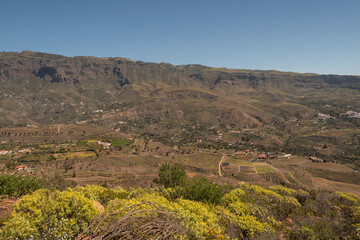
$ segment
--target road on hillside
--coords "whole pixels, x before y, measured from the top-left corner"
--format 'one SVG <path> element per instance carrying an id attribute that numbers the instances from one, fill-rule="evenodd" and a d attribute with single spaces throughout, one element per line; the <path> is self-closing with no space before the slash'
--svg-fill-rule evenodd
<path id="1" fill-rule="evenodd" d="M 226 158 L 225 155 L 223 155 L 219 163 L 218 169 L 219 171 L 219 176 L 222 177 L 222 173 L 221 168 L 222 163 L 225 159 Z"/>

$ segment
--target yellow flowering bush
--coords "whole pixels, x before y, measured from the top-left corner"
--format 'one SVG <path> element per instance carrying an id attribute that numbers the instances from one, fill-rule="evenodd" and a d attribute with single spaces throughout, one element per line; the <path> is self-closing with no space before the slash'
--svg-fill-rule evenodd
<path id="1" fill-rule="evenodd" d="M 158 193 L 144 193 L 133 198 L 127 199 L 116 199 L 110 202 L 106 210 L 110 212 L 116 212 L 130 205 L 140 204 L 136 207 L 140 210 L 151 209 L 155 209 L 155 206 L 159 206 L 177 215 L 183 226 L 189 230 L 189 236 L 199 239 L 208 239 L 205 237 L 210 235 L 219 237 L 223 231 L 220 227 L 218 217 L 214 212 L 210 210 L 210 207 L 206 204 L 189 200 L 179 199 L 175 201 L 170 201 L 166 198 Z M 148 204 L 141 204 L 139 203 L 148 202 L 154 204 L 154 207 Z M 140 214 L 157 214 L 150 212 L 144 212 Z M 121 213 L 121 215 L 126 214 L 126 210 Z"/>
<path id="2" fill-rule="evenodd" d="M 241 215 L 240 216 L 250 213 L 249 212 L 248 206 L 244 203 L 239 201 L 237 202 L 235 202 L 228 204 L 227 208 L 233 213 L 237 215 Z"/>
<path id="3" fill-rule="evenodd" d="M 224 232 L 219 223 L 217 215 L 211 210 L 209 206 L 203 203 L 188 200 L 178 199 L 174 204 L 174 212 L 180 215 L 183 220 L 182 221 L 184 225 L 189 231 L 193 236 L 199 239 L 205 239 L 204 236 L 207 236 L 209 228 L 215 230 L 220 233 Z"/>
<path id="4" fill-rule="evenodd" d="M 278 203 L 282 201 L 283 197 L 279 194 L 275 192 L 261 187 L 256 185 L 246 184 L 241 184 L 240 187 L 246 194 L 244 198 L 243 199 L 250 202 L 254 201 L 258 203 L 267 204 Z"/>
<path id="5" fill-rule="evenodd" d="M 88 185 L 84 187 L 77 187 L 73 190 L 80 193 L 87 198 L 91 200 L 95 200 L 100 202 L 101 204 L 105 205 L 110 201 L 114 199 L 120 199 L 128 197 L 129 193 L 122 189 L 123 188 L 110 189 L 106 188 L 96 185 Z"/>
<path id="6" fill-rule="evenodd" d="M 257 205 L 265 208 L 272 211 L 275 216 L 276 214 L 278 218 L 286 218 L 290 214 L 298 209 L 301 205 L 296 198 L 287 195 L 283 196 L 275 192 L 268 189 L 263 188 L 259 186 L 247 184 L 241 184 L 240 187 L 246 194 L 241 199 L 246 203 L 253 203 Z M 287 191 L 286 188 L 281 188 L 281 190 L 290 193 L 293 191 Z M 280 188 L 279 188 L 276 188 L 278 192 Z"/>
<path id="7" fill-rule="evenodd" d="M 259 233 L 263 231 L 264 231 L 265 227 L 264 224 L 260 223 L 254 216 L 248 215 L 244 215 L 246 216 L 236 216 L 235 220 L 242 232 L 244 237 L 246 238 L 250 238 L 253 237 L 254 233 Z"/>
<path id="8" fill-rule="evenodd" d="M 334 198 L 335 202 L 336 202 L 341 205 L 345 205 L 349 206 L 354 205 L 359 205 L 360 201 L 360 197 L 356 195 L 351 193 L 335 192 L 334 194 Z"/>
<path id="9" fill-rule="evenodd" d="M 241 201 L 245 196 L 246 195 L 245 193 L 242 189 L 238 188 L 237 188 L 228 193 L 224 195 L 222 199 L 222 203 L 226 205 L 232 203 Z"/>
<path id="10" fill-rule="evenodd" d="M 131 232 L 134 237 L 149 236 L 161 236 L 162 230 L 158 231 L 153 235 L 145 230 L 152 224 L 160 229 L 169 229 L 169 225 L 174 232 L 167 232 L 183 239 L 211 239 L 215 240 L 226 239 L 277 239 L 281 231 L 290 239 L 333 239 L 337 236 L 342 239 L 358 239 L 360 235 L 360 199 L 358 195 L 338 192 L 334 193 L 319 191 L 312 195 L 302 190 L 295 190 L 280 186 L 274 186 L 267 189 L 259 186 L 248 184 L 240 184 L 238 188 L 226 191 L 219 202 L 211 202 L 192 200 L 183 196 L 181 191 L 185 189 L 181 187 L 162 189 L 144 189 L 138 188 L 127 191 L 120 188 L 112 189 L 92 185 L 59 191 L 39 190 L 29 195 L 23 196 L 14 206 L 14 210 L 10 217 L 1 222 L 0 239 L 73 239 L 81 233 L 93 237 L 99 236 L 97 230 L 110 229 L 122 234 L 124 228 Z M 101 202 L 106 208 L 100 214 L 94 205 L 93 200 Z M 299 196 L 303 196 L 303 201 L 299 200 Z M 90 229 L 83 231 L 88 227 L 91 221 Z M 118 226 L 124 227 L 119 230 Z"/>
<path id="11" fill-rule="evenodd" d="M 31 236 L 35 239 L 70 239 L 78 233 L 86 228 L 93 217 L 97 214 L 97 210 L 93 205 L 92 201 L 86 198 L 79 193 L 71 190 L 61 192 L 56 190 L 52 191 L 42 189 L 35 192 L 33 194 L 22 197 L 14 206 L 14 211 L 1 231 L 0 236 L 6 236 L 6 239 L 24 239 L 20 236 Z"/>
<path id="12" fill-rule="evenodd" d="M 282 195 L 293 196 L 295 196 L 297 193 L 297 191 L 293 189 L 288 188 L 281 185 L 276 185 L 278 186 L 270 186 L 269 189 L 270 190 Z"/>
<path id="13" fill-rule="evenodd" d="M 33 224 L 31 224 L 30 220 L 26 218 L 27 217 L 22 214 L 16 214 L 16 216 L 13 216 L 10 221 L 5 223 L 5 226 L 1 229 L 0 230 L 0 238 L 3 239 L 33 239 L 38 236 L 39 236 L 37 229 Z"/>
<path id="14" fill-rule="evenodd" d="M 237 214 L 228 210 L 228 208 L 220 207 L 214 209 L 218 216 L 219 220 L 221 224 L 225 229 L 225 234 L 227 229 L 233 229 L 229 231 L 234 231 L 234 228 L 236 229 L 235 231 L 240 233 L 242 237 L 249 239 L 253 238 L 255 233 L 258 234 L 266 231 L 270 232 L 274 232 L 273 227 L 269 224 L 258 221 L 256 217 L 241 212 L 241 215 L 237 215 Z M 240 237 L 239 235 L 235 237 Z"/>

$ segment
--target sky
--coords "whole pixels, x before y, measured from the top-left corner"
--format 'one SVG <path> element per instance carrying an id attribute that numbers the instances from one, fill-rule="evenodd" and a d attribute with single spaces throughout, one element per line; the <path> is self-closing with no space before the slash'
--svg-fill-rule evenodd
<path id="1" fill-rule="evenodd" d="M 360 0 L 354 0 L 143 0 L 21 0 L 0 0 L 0 51 L 21 51 L 28 50 L 71 56 L 122 57 L 151 62 L 167 62 L 175 65 L 192 64 L 242 69 L 253 69 L 334 74 L 360 75 Z"/>

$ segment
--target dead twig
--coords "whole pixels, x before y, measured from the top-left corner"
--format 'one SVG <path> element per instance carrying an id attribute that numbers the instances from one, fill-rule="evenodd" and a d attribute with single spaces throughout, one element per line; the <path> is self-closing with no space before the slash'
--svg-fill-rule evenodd
<path id="1" fill-rule="evenodd" d="M 144 239 L 155 239 L 159 240 L 170 239 L 174 239 L 178 236 L 186 234 L 186 230 L 180 223 L 180 217 L 174 213 L 168 211 L 157 204 L 152 202 L 141 202 L 141 203 L 128 206 L 123 208 L 119 211 L 111 213 L 107 212 L 102 213 L 99 217 L 94 220 L 85 231 L 76 238 L 76 240 L 86 240 L 90 239 L 97 240 L 110 240 L 117 239 L 115 240 Z M 142 209 L 138 209 L 140 205 Z"/>

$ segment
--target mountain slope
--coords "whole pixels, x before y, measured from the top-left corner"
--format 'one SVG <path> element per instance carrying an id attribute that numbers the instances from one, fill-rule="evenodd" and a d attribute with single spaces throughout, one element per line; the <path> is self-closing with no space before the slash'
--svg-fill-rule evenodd
<path id="1" fill-rule="evenodd" d="M 231 115 L 229 120 L 261 124 L 262 120 L 268 121 L 277 116 L 257 111 L 258 108 L 272 108 L 283 113 L 283 117 L 287 118 L 295 116 L 303 117 L 313 113 L 312 109 L 302 105 L 300 99 L 305 98 L 313 91 L 338 88 L 355 91 L 360 89 L 360 77 L 350 76 L 334 76 L 307 74 L 284 73 L 273 71 L 259 71 L 216 69 L 198 65 L 176 66 L 168 64 L 160 64 L 137 62 L 120 58 L 104 58 L 82 57 L 67 58 L 62 56 L 24 51 L 20 53 L 0 53 L 0 80 L 2 88 L 2 99 L 1 104 L 3 115 L 9 123 L 25 123 L 29 121 L 41 122 L 74 121 L 79 117 L 81 112 L 98 110 L 112 103 L 122 102 L 118 104 L 141 105 L 139 112 L 154 111 L 151 106 L 147 106 L 144 102 L 162 106 L 164 102 L 177 105 L 177 109 L 182 107 L 180 102 L 193 102 L 201 108 L 209 106 L 216 116 Z M 24 117 L 23 121 L 16 116 Z"/>
<path id="2" fill-rule="evenodd" d="M 315 144 L 334 146 L 339 136 L 335 136 L 335 141 L 322 135 L 332 135 L 332 129 L 357 129 L 359 125 L 358 119 L 342 118 L 341 115 L 347 111 L 360 111 L 359 106 L 360 77 L 331 75 L 301 74 L 287 72 L 242 70 L 213 68 L 199 65 L 174 66 L 166 63 L 148 63 L 121 58 L 67 57 L 42 53 L 25 51 L 20 53 L 10 52 L 0 53 L 0 126 L 21 126 L 29 124 L 77 123 L 90 123 L 119 128 L 123 131 L 159 137 L 170 144 L 204 141 L 235 143 L 240 136 L 249 139 L 248 144 L 276 149 L 286 148 L 295 151 L 297 147 L 313 151 Z M 260 128 L 255 136 L 227 134 L 218 136 L 219 132 L 232 130 L 236 131 L 244 128 Z M 357 131 L 354 136 L 345 135 L 346 141 L 355 141 L 350 149 L 356 148 Z M 331 118 L 319 123 L 317 113 L 330 114 Z"/>

